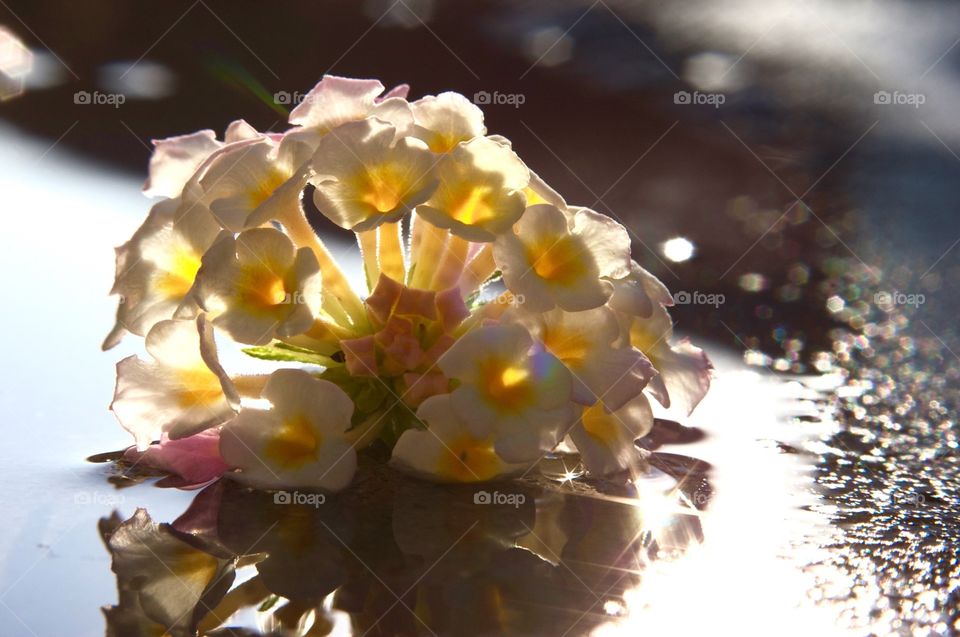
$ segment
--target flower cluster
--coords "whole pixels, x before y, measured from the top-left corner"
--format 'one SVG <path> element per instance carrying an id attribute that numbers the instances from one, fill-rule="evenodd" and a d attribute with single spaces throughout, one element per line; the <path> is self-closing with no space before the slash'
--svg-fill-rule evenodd
<path id="1" fill-rule="evenodd" d="M 326 76 L 290 114 L 291 128 L 281 133 L 259 132 L 241 119 L 229 125 L 221 142 L 211 130 L 157 141 L 144 193 L 160 198 L 129 242 L 118 249 L 114 293 L 121 295 L 116 324 L 103 345 L 109 349 L 127 333 L 144 337 L 150 361 L 133 356 L 120 361 L 113 411 L 138 444 L 131 454 L 177 472 L 187 481 L 211 478 L 210 465 L 251 486 L 343 489 L 354 477 L 357 451 L 374 444 L 388 448 L 394 466 L 438 481 L 479 482 L 525 470 L 563 443 L 578 450 L 588 471 L 602 475 L 634 467 L 639 457 L 634 441 L 653 424 L 649 397 L 692 410 L 708 389 L 711 365 L 702 352 L 686 342 L 672 343 L 669 291 L 631 258 L 626 228 L 598 212 L 568 204 L 524 164 L 504 137 L 487 134 L 481 110 L 454 92 L 408 101 L 406 85 L 385 93 L 381 82 Z M 314 228 L 321 214 L 357 241 L 363 259 L 362 287 L 345 272 Z M 270 376 L 230 374 L 220 363 L 215 336 L 243 344 L 247 355 L 282 363 Z"/>

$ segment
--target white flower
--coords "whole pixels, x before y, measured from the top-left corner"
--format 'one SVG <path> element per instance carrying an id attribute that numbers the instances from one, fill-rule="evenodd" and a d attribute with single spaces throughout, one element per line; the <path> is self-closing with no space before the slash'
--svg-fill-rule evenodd
<path id="1" fill-rule="evenodd" d="M 636 317 L 629 318 L 627 324 L 630 342 L 647 356 L 658 372 L 646 388 L 666 408 L 674 406 L 688 414 L 692 412 L 709 390 L 713 366 L 704 352 L 685 339 L 676 344 L 672 344 L 672 322 L 664 306 L 656 303 L 650 318 Z"/>
<path id="2" fill-rule="evenodd" d="M 385 87 L 377 80 L 365 80 L 326 75 L 303 99 L 290 113 L 289 122 L 322 135 L 343 124 L 372 116 L 392 124 L 405 136 L 413 124 L 413 117 L 409 105 L 404 98 L 407 87 L 400 86 L 378 99 Z"/>
<path id="3" fill-rule="evenodd" d="M 431 151 L 438 153 L 447 153 L 461 142 L 484 136 L 486 132 L 483 122 L 483 112 L 463 95 L 452 92 L 445 92 L 435 96 L 427 96 L 411 103 L 415 126 L 412 134 L 427 143 Z"/>
<path id="4" fill-rule="evenodd" d="M 184 186 L 208 157 L 224 145 L 216 139 L 216 134 L 211 130 L 203 130 L 190 134 L 158 140 L 153 140 L 154 150 L 149 163 L 149 175 L 143 187 L 143 193 L 150 197 L 157 196 L 171 198 L 179 196 Z"/>
<path id="5" fill-rule="evenodd" d="M 159 321 L 172 318 L 180 307 L 193 304 L 187 297 L 201 263 L 201 257 L 217 236 L 220 228 L 204 207 L 184 205 L 178 197 L 161 201 L 153 207 L 146 220 L 127 243 L 116 249 L 116 279 L 111 293 L 120 295 L 116 325 L 104 341 L 103 348 L 108 349 L 116 345 L 127 331 L 142 336 Z"/>
<path id="6" fill-rule="evenodd" d="M 521 324 L 572 372 L 574 383 L 574 400 L 589 406 L 601 400 L 609 409 L 616 410 L 641 393 L 656 371 L 643 353 L 629 344 L 620 343 L 621 329 L 615 313 L 606 306 L 580 312 L 566 312 L 557 308 L 542 314 L 527 311 L 522 305 L 508 311 L 503 317 L 503 321 Z"/>
<path id="7" fill-rule="evenodd" d="M 292 179 L 298 170 L 309 158 L 312 151 L 309 145 L 293 136 L 286 136 L 280 143 L 264 135 L 250 141 L 234 144 L 217 153 L 210 159 L 199 182 L 203 198 L 212 213 L 224 228 L 234 231 L 240 231 L 248 227 L 250 217 L 289 182 L 294 190 L 300 191 L 302 183 Z"/>
<path id="8" fill-rule="evenodd" d="M 560 209 L 566 214 L 568 211 L 568 207 L 563 197 L 552 188 L 538 175 L 530 170 L 530 182 L 525 191 L 527 199 L 527 207 L 539 204 L 550 204 Z"/>
<path id="9" fill-rule="evenodd" d="M 339 226 L 359 232 L 374 228 L 384 223 L 396 221 L 428 198 L 437 184 L 433 173 L 434 157 L 423 141 L 409 137 L 397 138 L 397 128 L 376 119 L 369 119 L 347 124 L 332 131 L 321 140 L 312 159 L 312 167 L 317 175 L 312 181 L 315 186 L 314 203 L 321 212 Z"/>
<path id="10" fill-rule="evenodd" d="M 548 203 L 528 207 L 512 232 L 501 235 L 494 244 L 494 258 L 503 273 L 504 282 L 510 291 L 524 299 L 524 304 L 532 311 L 545 311 L 557 306 L 569 311 L 585 310 L 604 305 L 612 293 L 612 285 L 601 277 L 619 278 L 630 272 L 630 239 L 624 227 L 609 218 L 587 209 L 578 209 L 570 221 L 563 211 Z"/>
<path id="11" fill-rule="evenodd" d="M 118 631 L 108 630 L 109 634 L 195 635 L 197 622 L 223 597 L 227 586 L 233 579 L 235 560 L 216 556 L 198 548 L 196 540 L 167 524 L 157 525 L 143 509 L 137 509 L 133 517 L 120 524 L 115 512 L 101 527 L 104 537 L 112 558 L 112 569 L 117 575 L 121 605 L 105 610 L 110 627 Z"/>
<path id="12" fill-rule="evenodd" d="M 629 315 L 649 318 L 658 306 L 668 307 L 673 305 L 674 301 L 669 291 L 661 281 L 632 260 L 630 273 L 622 278 L 611 280 L 614 290 L 608 305 L 615 310 Z"/>
<path id="13" fill-rule="evenodd" d="M 440 183 L 429 201 L 417 208 L 417 213 L 433 225 L 449 229 L 454 234 L 470 241 L 487 242 L 508 231 L 523 213 L 527 203 L 523 191 L 529 183 L 529 171 L 510 148 L 485 137 L 479 137 L 459 144 L 441 158 L 436 167 L 436 176 Z"/>
<path id="14" fill-rule="evenodd" d="M 274 336 L 287 337 L 303 333 L 311 327 L 320 310 L 321 298 L 321 277 L 315 254 L 308 248 L 297 249 L 286 235 L 272 228 L 257 228 L 240 233 L 236 238 L 226 232 L 204 256 L 201 269 L 198 274 L 195 295 L 203 309 L 213 314 L 213 324 L 239 342 L 259 345 L 268 343 Z"/>
<path id="15" fill-rule="evenodd" d="M 117 385 L 111 407 L 123 427 L 135 437 L 138 448 L 143 449 L 166 433 L 173 439 L 183 438 L 223 422 L 234 415 L 234 406 L 239 406 L 239 396 L 218 361 L 212 330 L 202 315 L 195 321 L 167 320 L 157 323 L 146 336 L 145 347 L 154 362 L 147 362 L 133 355 L 117 363 Z"/>
<path id="16" fill-rule="evenodd" d="M 429 398 L 422 403 L 417 411 L 417 417 L 429 426 L 429 430 L 409 429 L 402 434 L 393 449 L 391 464 L 425 478 L 445 482 L 475 482 L 488 481 L 527 468 L 527 463 L 512 464 L 505 461 L 496 453 L 493 436 L 475 437 L 452 407 L 450 394 L 441 394 Z"/>
<path id="17" fill-rule="evenodd" d="M 350 426 L 354 405 L 345 392 L 332 382 L 314 378 L 304 371 L 292 369 L 281 369 L 272 374 L 260 396 L 272 402 L 273 408 L 269 410 L 244 408 L 235 419 L 226 424 L 221 432 L 220 451 L 225 462 L 240 471 L 232 475 L 241 482 L 260 488 L 294 487 L 313 488 L 338 491 L 350 483 L 356 467 L 356 453 L 344 434 Z"/>
<path id="18" fill-rule="evenodd" d="M 210 130 L 203 130 L 190 134 L 158 140 L 153 140 L 154 150 L 149 162 L 149 175 L 143 187 L 144 194 L 151 197 L 158 196 L 169 198 L 180 196 L 186 184 L 196 177 L 201 168 L 210 157 L 225 147 L 244 140 L 261 137 L 260 133 L 243 120 L 237 120 L 228 125 L 223 142 L 218 141 L 214 132 Z"/>
<path id="19" fill-rule="evenodd" d="M 438 365 L 445 374 L 460 383 L 449 396 L 453 414 L 467 423 L 468 430 L 477 438 L 494 437 L 497 454 L 508 462 L 526 462 L 534 460 L 543 452 L 554 447 L 576 416 L 572 401 L 572 381 L 570 373 L 556 357 L 545 351 L 532 348 L 533 343 L 526 329 L 518 325 L 496 325 L 479 328 L 461 337 L 440 359 Z"/>
<path id="20" fill-rule="evenodd" d="M 580 419 L 570 432 L 570 436 L 577 448 L 586 469 L 593 474 L 606 475 L 637 466 L 643 455 L 635 444 L 636 440 L 649 432 L 653 423 L 653 414 L 646 396 L 641 394 L 618 409 L 612 412 L 601 402 L 584 409 Z"/>

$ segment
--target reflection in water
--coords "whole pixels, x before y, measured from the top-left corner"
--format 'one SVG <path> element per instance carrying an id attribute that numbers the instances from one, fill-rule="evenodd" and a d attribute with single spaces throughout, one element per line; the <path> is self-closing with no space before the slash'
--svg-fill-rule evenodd
<path id="1" fill-rule="evenodd" d="M 485 485 L 484 489 L 416 482 L 372 465 L 362 470 L 355 488 L 337 495 L 265 493 L 222 480 L 199 493 L 188 510 L 171 524 L 157 524 L 143 508 L 125 522 L 115 513 L 99 523 L 118 582 L 119 604 L 107 609 L 108 635 L 325 635 L 329 634 L 546 635 L 586 634 L 604 624 L 617 622 L 627 603 L 628 590 L 635 588 L 652 560 L 672 558 L 703 539 L 697 510 L 689 506 L 690 496 L 659 471 L 637 488 L 531 481 Z M 667 462 L 673 469 L 683 464 L 676 455 Z"/>

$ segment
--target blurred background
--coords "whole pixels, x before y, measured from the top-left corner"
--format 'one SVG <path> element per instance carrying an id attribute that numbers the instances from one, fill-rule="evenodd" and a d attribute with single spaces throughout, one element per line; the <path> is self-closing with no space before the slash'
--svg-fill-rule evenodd
<path id="1" fill-rule="evenodd" d="M 410 83 L 413 97 L 452 89 L 484 101 L 489 130 L 509 137 L 528 164 L 571 201 L 620 217 L 632 230 L 637 258 L 673 288 L 728 294 L 746 290 L 750 302 L 725 305 L 720 312 L 677 312 L 681 326 L 733 339 L 724 327 L 749 315 L 766 327 L 783 323 L 823 349 L 822 302 L 816 295 L 824 258 L 850 259 L 873 275 L 896 273 L 895 287 L 907 293 L 938 294 L 956 266 L 954 208 L 960 129 L 954 113 L 960 94 L 957 71 L 960 8 L 947 3 L 768 1 L 683 2 L 366 0 L 359 2 L 220 3 L 206 0 L 139 5 L 101 0 L 82 4 L 6 0 L 4 65 L 13 78 L 0 114 L 9 127 L 111 172 L 139 179 L 144 175 L 152 139 L 209 127 L 218 131 L 239 116 L 261 129 L 283 129 L 287 112 L 324 73 L 380 78 L 386 85 Z M 782 342 L 734 329 L 750 347 L 764 345 L 775 358 Z M 30 51 L 20 51 L 10 37 L 22 40 Z"/>
<path id="2" fill-rule="evenodd" d="M 205 0 L 159 2 L 0 0 L 0 140 L 2 207 L 7 226 L 2 261 L 7 294 L 3 322 L 17 366 L 3 365 L 2 401 L 27 429 L 61 418 L 79 419 L 71 435 L 119 447 L 118 437 L 87 431 L 86 402 L 108 403 L 102 376 L 69 366 L 61 372 L 80 402 L 60 400 L 24 411 L 15 379 L 37 392 L 48 382 L 50 357 L 36 361 L 34 340 L 56 335 L 60 360 L 91 360 L 110 319 L 111 245 L 124 241 L 149 207 L 137 194 L 154 139 L 209 128 L 219 131 L 240 116 L 261 130 L 284 130 L 288 111 L 326 73 L 411 84 L 411 98 L 452 89 L 471 97 L 485 110 L 488 131 L 509 137 L 519 155 L 566 199 L 621 219 L 632 233 L 635 257 L 678 295 L 673 315 L 678 332 L 725 347 L 746 365 L 792 378 L 811 374 L 836 376 L 840 385 L 817 400 L 837 430 L 782 452 L 806 454 L 840 536 L 830 560 L 850 574 L 849 597 L 862 585 L 872 590 L 866 607 L 848 611 L 855 625 L 876 611 L 889 614 L 889 630 L 943 635 L 958 629 L 957 382 L 956 294 L 960 259 L 960 68 L 960 4 L 939 1 L 711 0 L 636 1 L 626 0 L 387 0 L 262 2 Z M 16 472 L 31 460 L 10 455 L 6 470 Z M 57 453 L 75 455 L 76 439 Z"/>

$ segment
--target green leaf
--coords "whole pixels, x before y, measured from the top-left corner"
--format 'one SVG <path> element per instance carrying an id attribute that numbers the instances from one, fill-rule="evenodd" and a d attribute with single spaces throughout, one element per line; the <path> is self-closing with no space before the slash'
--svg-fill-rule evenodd
<path id="1" fill-rule="evenodd" d="M 368 384 L 360 388 L 353 398 L 356 406 L 357 411 L 367 414 L 374 412 L 382 405 L 387 396 L 387 392 L 385 388 L 378 383 L 377 385 L 372 384 Z"/>
<path id="2" fill-rule="evenodd" d="M 271 595 L 262 602 L 258 609 L 259 612 L 264 612 L 268 610 L 274 606 L 279 600 L 279 596 L 275 595 Z"/>
<path id="3" fill-rule="evenodd" d="M 386 423 L 380 433 L 380 439 L 386 444 L 388 448 L 392 449 L 404 431 L 411 429 L 426 429 L 425 425 L 407 408 L 403 406 L 396 406 L 390 410 L 386 417 Z"/>
<path id="4" fill-rule="evenodd" d="M 298 362 L 329 367 L 340 365 L 336 360 L 308 349 L 281 343 L 275 343 L 271 345 L 243 348 L 243 352 L 252 357 L 264 360 Z"/>

